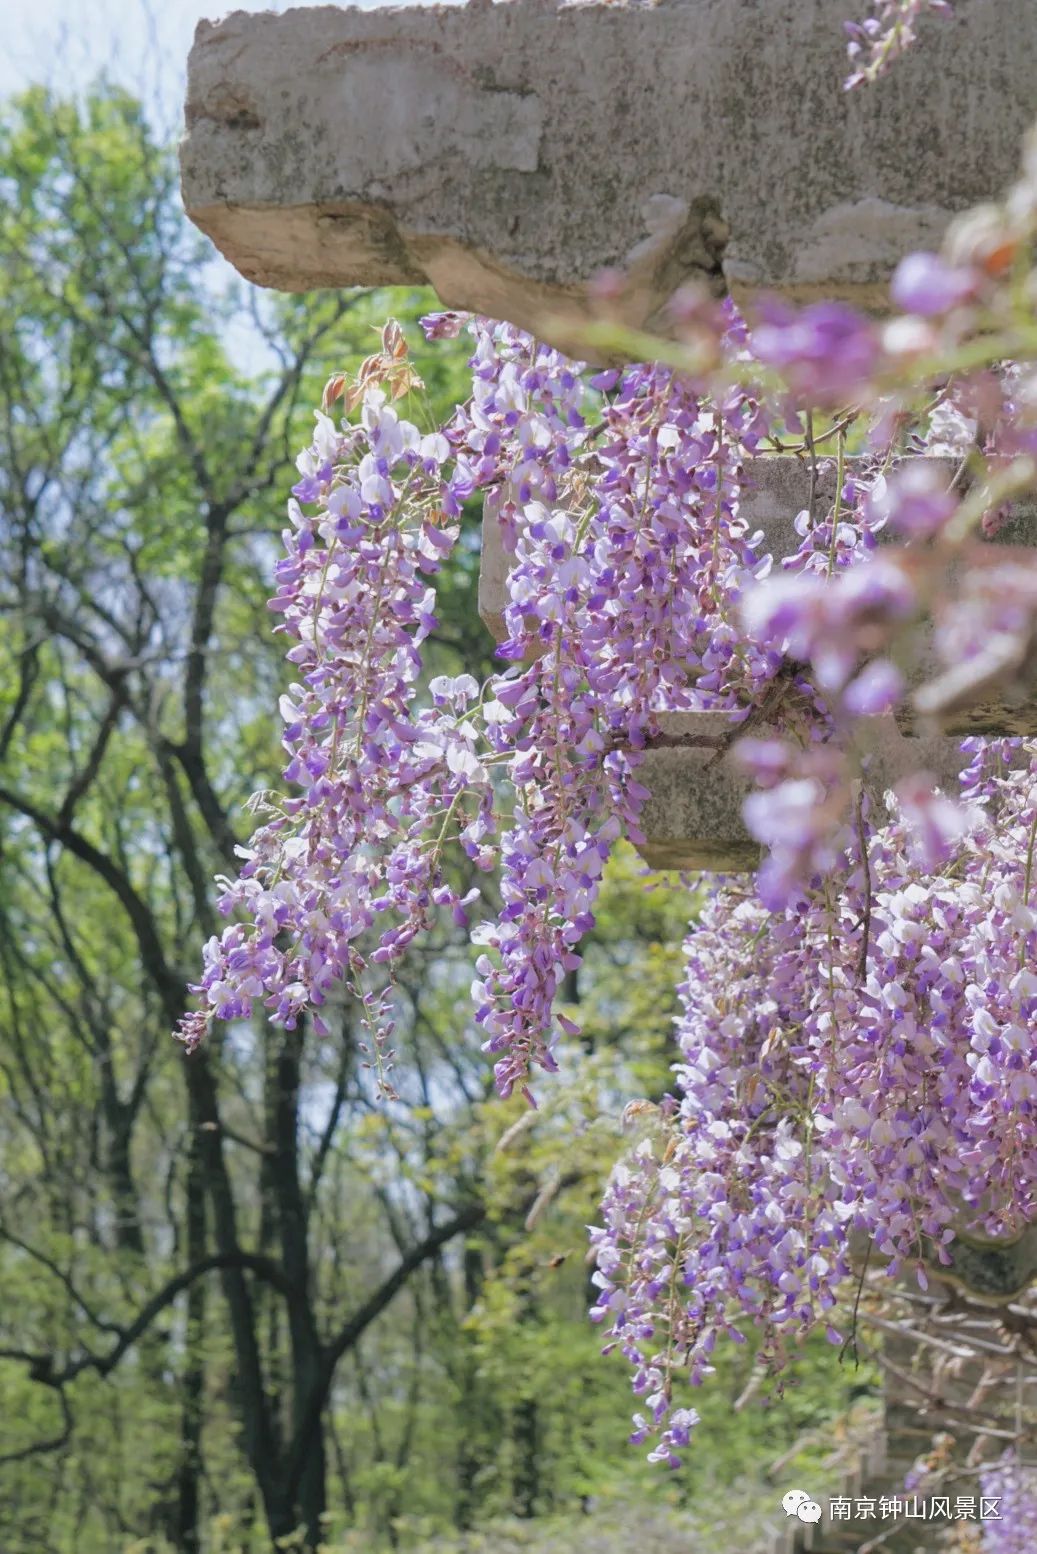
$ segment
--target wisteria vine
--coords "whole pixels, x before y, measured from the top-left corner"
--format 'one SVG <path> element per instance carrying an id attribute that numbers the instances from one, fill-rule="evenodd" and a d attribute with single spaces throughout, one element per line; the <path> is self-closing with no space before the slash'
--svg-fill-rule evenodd
<path id="1" fill-rule="evenodd" d="M 1037 917 L 1033 857 L 1037 818 L 1037 743 L 970 741 L 962 789 L 974 809 L 970 829 L 941 871 L 925 866 L 901 808 L 875 822 L 809 896 L 782 912 L 768 911 L 754 890 L 729 886 L 715 894 L 687 940 L 675 1101 L 609 1182 L 603 1227 L 594 1232 L 601 1297 L 595 1313 L 632 1362 L 648 1411 L 637 1430 L 664 1427 L 653 1455 L 668 1461 L 688 1438 L 689 1413 L 673 1404 L 673 1378 L 703 1379 L 717 1338 L 743 1339 L 749 1322 L 760 1336 L 762 1361 L 779 1370 L 788 1346 L 823 1321 L 841 1344 L 830 1314 L 862 1248 L 871 1247 L 890 1269 L 948 1261 L 947 1244 L 962 1223 L 984 1236 L 1010 1238 L 1037 1215 L 1037 1075 L 1032 1055 L 1037 1012 Z"/>
<path id="2" fill-rule="evenodd" d="M 1037 141 L 1009 198 L 958 221 L 940 254 L 913 255 L 898 268 L 884 324 L 837 304 L 760 303 L 749 318 L 696 292 L 677 297 L 658 362 L 592 371 L 508 326 L 445 312 L 424 320 L 427 337 L 471 336 L 472 395 L 440 430 L 422 435 L 400 404 L 421 387 L 396 324 L 355 380 L 333 378 L 298 470 L 273 601 L 296 678 L 282 698 L 285 790 L 255 796 L 259 826 L 219 899 L 230 926 L 206 946 L 197 1003 L 178 1033 L 193 1048 L 214 1020 L 249 1018 L 257 1004 L 288 1027 L 304 1016 L 324 1035 L 329 1000 L 358 998 L 384 1085 L 391 1087 L 394 966 L 441 912 L 468 928 L 480 893 L 458 887 L 457 854 L 500 877 L 501 912 L 475 923 L 474 1012 L 503 1097 L 556 1068 L 559 1037 L 577 1029 L 554 1005 L 589 929 L 610 849 L 621 834 L 643 842 L 641 759 L 672 713 L 721 712 L 756 783 L 744 815 L 765 856 L 752 883 L 718 882 L 687 941 L 674 1090 L 610 1180 L 594 1242 L 605 1343 L 627 1355 L 642 1404 L 634 1432 L 658 1461 L 675 1462 L 697 1420 L 674 1387 L 706 1378 L 715 1342 L 756 1332 L 771 1369 L 819 1322 L 841 1343 L 836 1308 L 863 1245 L 894 1270 L 940 1266 L 956 1233 L 1009 1237 L 1037 1218 L 1037 742 L 1028 737 L 967 739 L 957 793 L 910 768 L 887 795 L 873 781 L 876 730 L 935 725 L 1032 700 L 1037 570 L 1033 549 L 986 545 L 1037 479 L 1037 353 L 1032 254 L 1037 215 Z M 466 502 L 480 498 L 510 558 L 501 669 L 480 686 L 471 675 L 425 679 L 421 647 L 435 627 L 435 578 L 455 543 Z M 748 460 L 773 447 L 834 475 L 834 498 L 798 515 L 799 548 L 779 566 L 742 515 Z M 903 43 L 919 4 L 885 7 Z"/>
<path id="3" fill-rule="evenodd" d="M 916 41 L 918 20 L 927 12 L 948 18 L 952 13 L 951 0 L 871 0 L 869 14 L 859 21 L 852 21 L 844 24 L 848 39 L 847 50 L 852 69 L 845 86 L 849 89 L 878 78 Z"/>

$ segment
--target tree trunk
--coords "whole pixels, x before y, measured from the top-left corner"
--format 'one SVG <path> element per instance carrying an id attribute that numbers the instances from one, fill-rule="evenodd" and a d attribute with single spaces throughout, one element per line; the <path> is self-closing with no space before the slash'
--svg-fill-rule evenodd
<path id="1" fill-rule="evenodd" d="M 202 1467 L 202 1432 L 204 1413 L 204 1338 L 206 1291 L 205 1280 L 197 1279 L 189 1288 L 187 1298 L 186 1361 L 184 1369 L 181 1423 L 181 1452 L 177 1483 L 175 1547 L 184 1554 L 199 1554 L 201 1547 L 200 1520 L 200 1483 Z M 187 1178 L 185 1215 L 187 1260 L 190 1265 L 199 1261 L 206 1255 L 206 1219 L 205 1186 L 199 1149 L 196 1142 L 192 1144 Z"/>

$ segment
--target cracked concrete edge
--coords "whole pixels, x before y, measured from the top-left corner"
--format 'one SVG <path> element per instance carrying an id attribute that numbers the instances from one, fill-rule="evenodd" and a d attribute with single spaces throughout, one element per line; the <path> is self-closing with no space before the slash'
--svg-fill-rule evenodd
<path id="1" fill-rule="evenodd" d="M 182 174 L 186 210 L 248 278 L 283 289 L 429 282 L 446 302 L 530 326 L 582 310 L 585 284 L 604 268 L 630 271 L 620 311 L 630 325 L 653 324 L 673 289 L 691 277 L 740 291 L 774 287 L 796 295 L 836 294 L 874 303 L 903 252 L 937 242 L 951 214 L 998 193 L 1016 175 L 1022 136 L 1037 111 L 1037 10 L 1029 0 L 959 0 L 953 20 L 928 25 L 923 45 L 869 91 L 844 94 L 843 0 L 667 0 L 648 8 L 513 0 L 509 3 L 368 10 L 326 7 L 271 14 L 238 14 L 199 27 L 190 59 Z"/>

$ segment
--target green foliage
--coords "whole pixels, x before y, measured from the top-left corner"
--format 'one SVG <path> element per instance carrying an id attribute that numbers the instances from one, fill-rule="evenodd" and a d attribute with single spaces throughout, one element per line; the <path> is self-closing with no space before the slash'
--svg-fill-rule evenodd
<path id="1" fill-rule="evenodd" d="M 187 979 L 214 924 L 212 873 L 231 867 L 249 793 L 278 779 L 279 754 L 270 713 L 285 671 L 265 606 L 294 456 L 331 373 L 356 371 L 388 312 L 405 324 L 436 420 L 464 393 L 464 346 L 425 348 L 414 325 L 433 300 L 421 291 L 273 298 L 225 281 L 179 210 L 174 161 L 126 94 L 102 88 L 77 107 L 35 90 L 0 115 L 0 841 L 0 1526 L 2 1554 L 265 1554 L 273 1547 L 314 1546 L 318 1522 L 334 1550 L 563 1548 L 591 1527 L 603 1548 L 628 1538 L 632 1503 L 657 1527 L 660 1551 L 705 1534 L 718 1486 L 760 1478 L 786 1441 L 844 1406 L 846 1386 L 811 1350 L 785 1403 L 731 1412 L 748 1379 L 749 1355 L 714 1387 L 701 1450 L 676 1479 L 654 1473 L 624 1444 L 630 1401 L 622 1367 L 602 1364 L 589 1323 L 585 1238 L 603 1176 L 626 1140 L 619 1117 L 629 1095 L 656 1101 L 667 1087 L 678 951 L 695 892 L 643 873 L 633 852 L 615 859 L 583 969 L 568 991 L 585 1029 L 583 1060 L 542 1093 L 539 1113 L 496 1099 L 468 1012 L 469 955 L 455 935 L 431 939 L 401 982 L 400 1104 L 379 1105 L 346 1013 L 335 1041 L 256 1028 L 232 1030 L 190 1066 L 168 1037 Z M 276 1502 L 300 1410 L 336 1334 L 434 1227 L 477 1204 L 480 1227 L 425 1255 L 341 1357 L 309 1462 L 326 1461 L 327 1510 L 311 1492 L 311 1537 L 291 1531 L 302 1511 Z M 473 505 L 456 558 L 441 580 L 433 670 L 488 669 L 492 647 L 473 609 L 479 514 Z M 168 1285 L 214 1256 L 264 1258 L 278 1278 L 220 1267 Z"/>

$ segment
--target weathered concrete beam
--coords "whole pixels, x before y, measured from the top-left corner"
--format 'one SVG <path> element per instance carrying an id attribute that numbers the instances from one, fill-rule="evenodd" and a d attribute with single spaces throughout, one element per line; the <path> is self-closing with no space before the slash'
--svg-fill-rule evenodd
<path id="1" fill-rule="evenodd" d="M 922 45 L 872 88 L 845 94 L 844 0 L 666 0 L 652 7 L 531 0 L 473 0 L 468 6 L 358 10 L 328 6 L 200 23 L 190 58 L 182 173 L 187 212 L 247 279 L 281 289 L 431 283 L 444 302 L 544 332 L 544 318 L 581 305 L 584 285 L 605 267 L 631 270 L 624 314 L 631 324 L 651 324 L 675 288 L 686 280 L 877 300 L 896 261 L 912 247 L 934 245 L 952 214 L 1000 192 L 1017 171 L 1021 138 L 1037 111 L 1037 7 L 1029 0 L 958 0 L 953 20 L 929 20 Z"/>
<path id="2" fill-rule="evenodd" d="M 737 728 L 726 714 L 709 712 L 662 714 L 662 736 L 644 752 L 636 777 L 649 791 L 640 818 L 645 841 L 638 849 L 648 866 L 658 869 L 701 870 L 709 872 L 752 872 L 760 863 L 760 849 L 747 830 L 742 817 L 742 802 L 753 786 L 729 752 L 728 745 Z M 913 770 L 930 770 L 944 788 L 953 791 L 962 765 L 958 737 L 904 735 L 891 717 L 871 720 L 874 726 L 865 782 L 874 802 L 880 802 L 884 792 Z"/>

